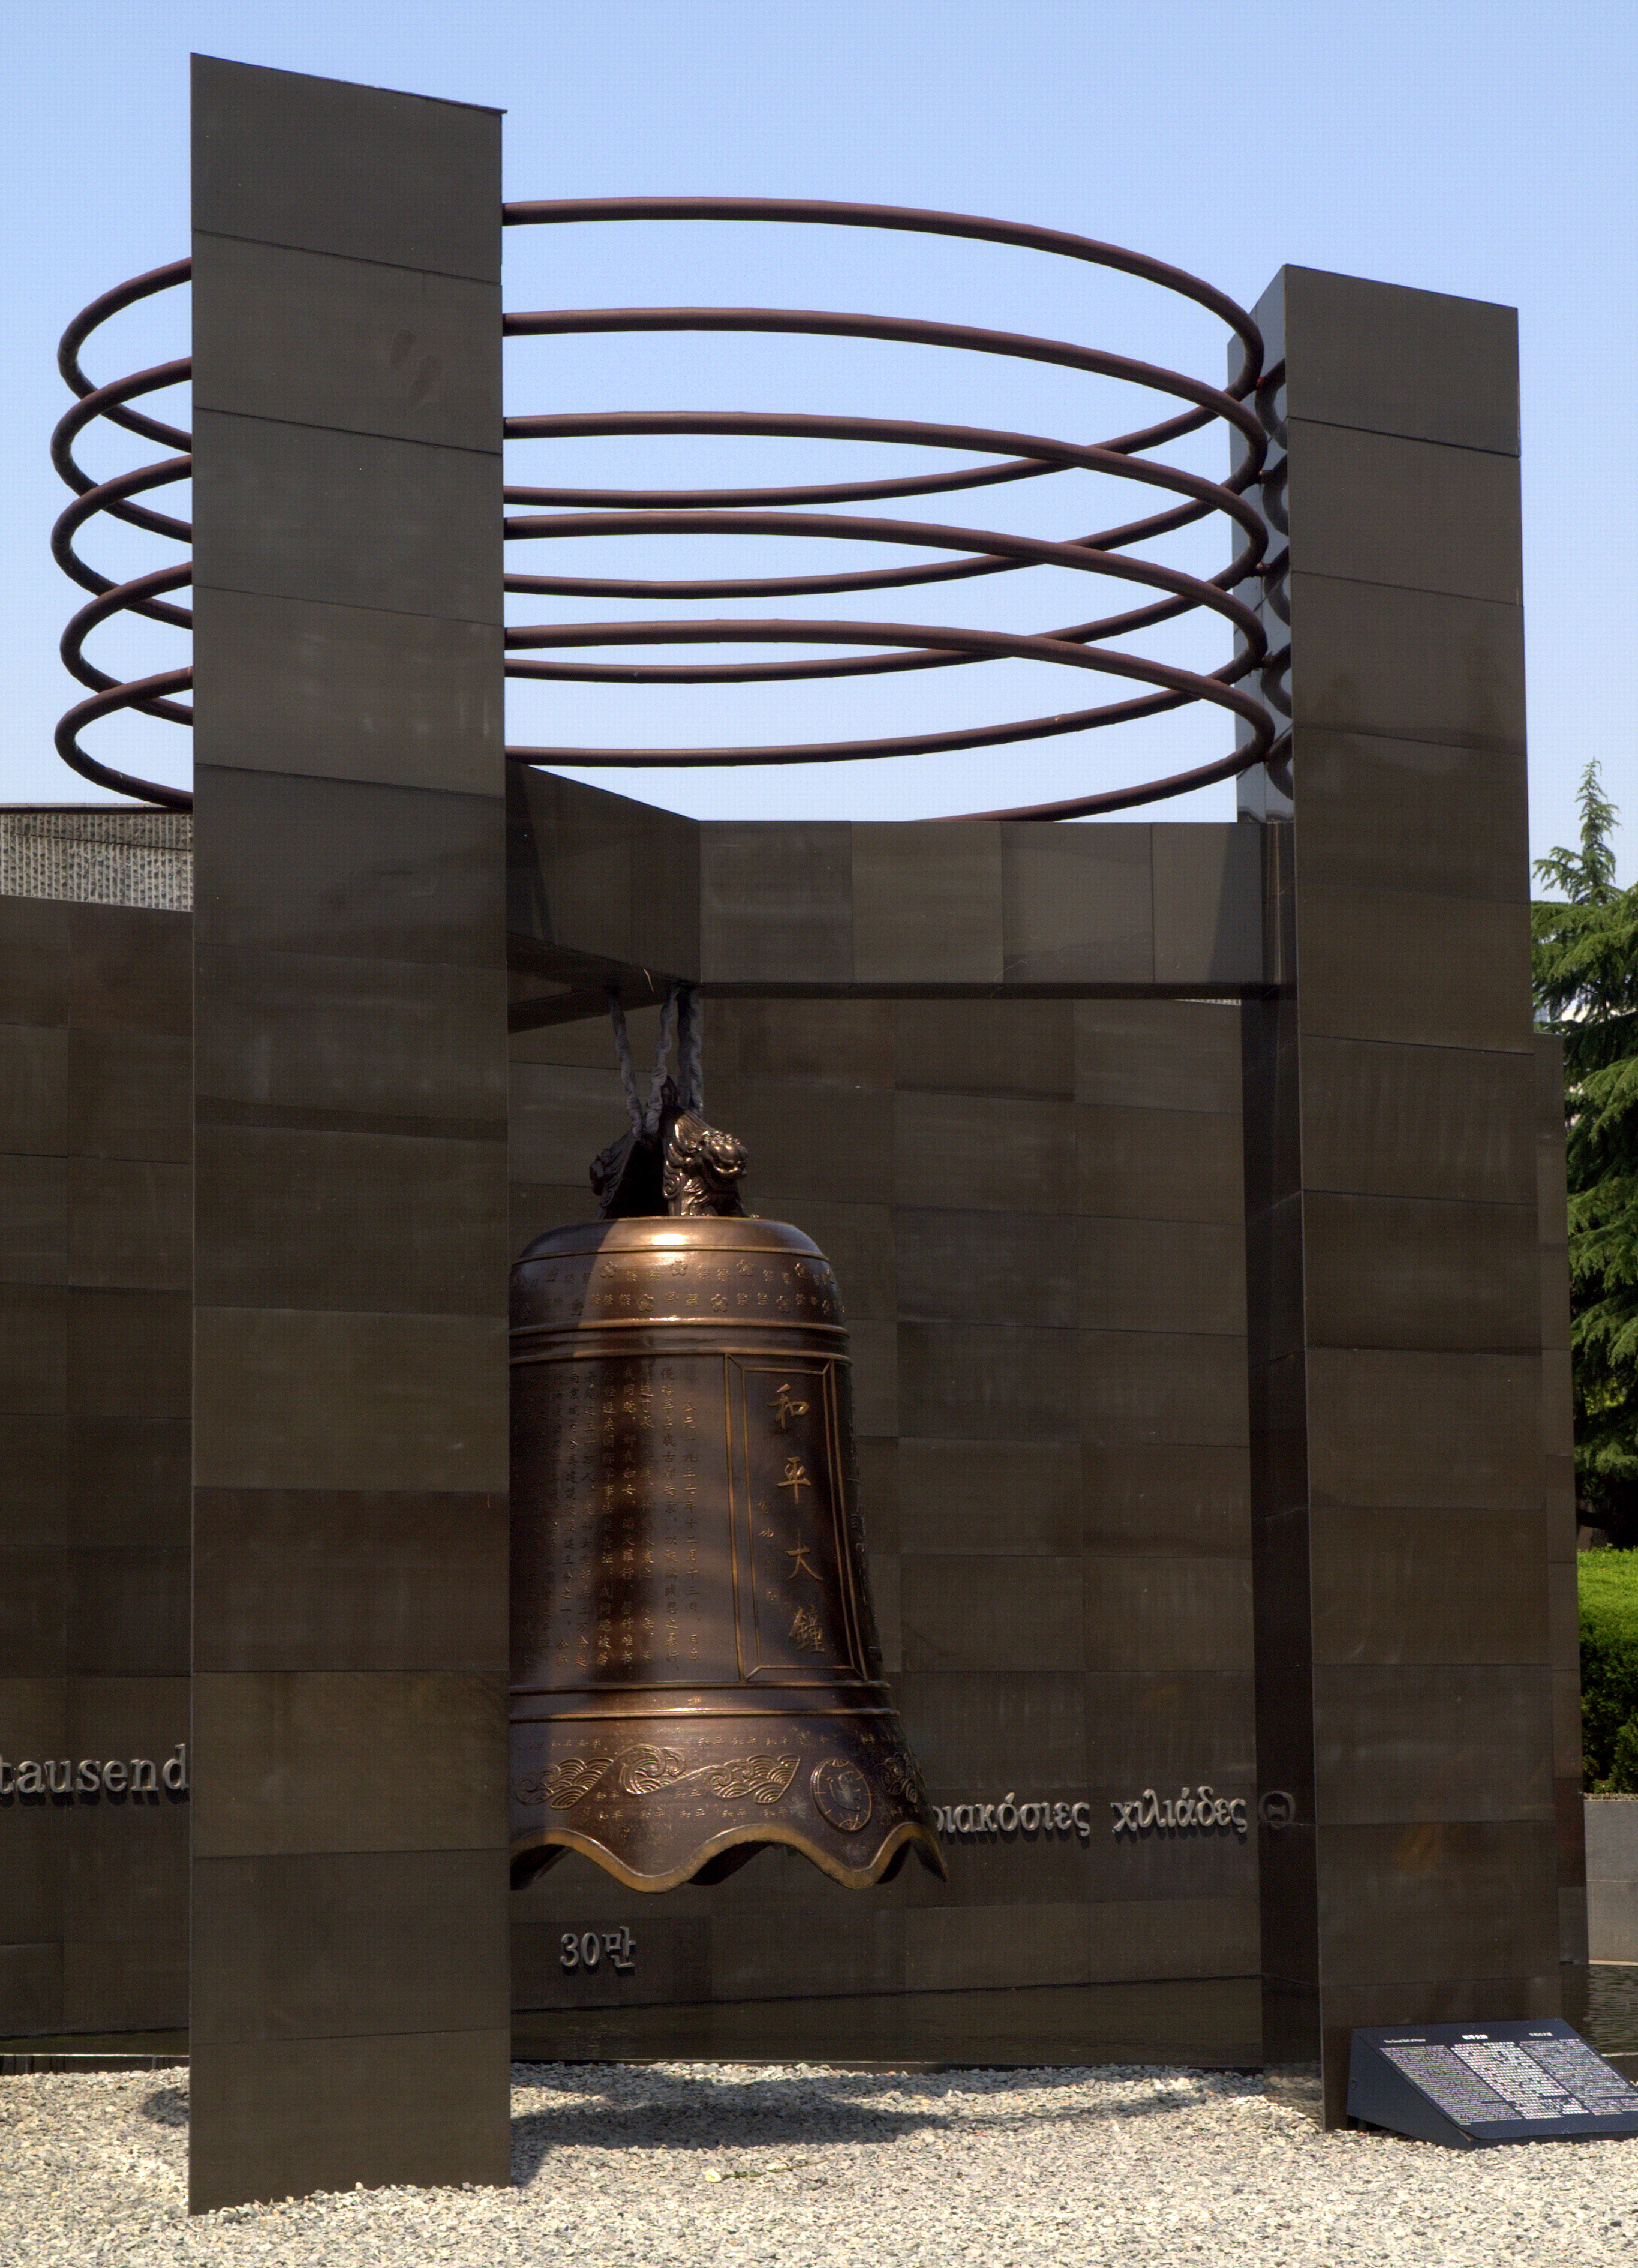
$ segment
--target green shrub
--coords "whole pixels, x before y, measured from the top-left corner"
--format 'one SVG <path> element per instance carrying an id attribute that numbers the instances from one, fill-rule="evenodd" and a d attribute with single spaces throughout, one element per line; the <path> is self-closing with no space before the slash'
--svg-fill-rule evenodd
<path id="1" fill-rule="evenodd" d="M 1638 1793 L 1638 1714 L 1628 1719 L 1617 1737 L 1612 1755 L 1611 1769 L 1601 1788 L 1604 1793 Z"/>
<path id="2" fill-rule="evenodd" d="M 1583 1786 L 1591 1792 L 1638 1793 L 1638 1550 L 1598 1550 L 1577 1556 L 1583 1745 Z"/>

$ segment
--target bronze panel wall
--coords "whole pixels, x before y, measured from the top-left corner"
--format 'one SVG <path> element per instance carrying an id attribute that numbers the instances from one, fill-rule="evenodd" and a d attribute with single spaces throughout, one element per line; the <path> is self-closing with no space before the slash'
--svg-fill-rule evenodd
<path id="1" fill-rule="evenodd" d="M 195 70 L 196 1123 L 194 1735 L 203 1793 L 194 1815 L 191 2198 L 195 2209 L 352 2183 L 507 2179 L 505 1924 L 506 1124 L 503 766 L 501 746 L 499 119 L 488 111 L 197 59 Z"/>
<path id="2" fill-rule="evenodd" d="M 1282 434 L 1264 489 L 1278 526 L 1289 521 L 1289 772 L 1242 780 L 1242 817 L 1261 821 L 1284 984 L 1244 1009 L 1260 1778 L 1295 1800 L 1295 1822 L 1262 1830 L 1264 2020 L 1270 2060 L 1324 2058 L 1327 2118 L 1341 2119 L 1352 2024 L 1526 2015 L 1557 2007 L 1560 1940 L 1553 1824 L 1568 1723 L 1564 1635 L 1549 1636 L 1549 1555 L 1573 1586 L 1561 1519 L 1544 1530 L 1544 1317 L 1531 1006 L 1515 332 L 1509 310 L 1287 269 L 1259 306 L 1272 358 L 1282 357 Z M 1562 1248 L 1548 1255 L 1551 1345 L 1562 1344 Z M 1546 1450 L 1567 1450 L 1561 1413 Z"/>
<path id="3" fill-rule="evenodd" d="M 0 2035 L 180 2028 L 187 2022 L 188 1795 L 184 1788 L 89 1788 L 80 1764 L 164 1766 L 188 1740 L 190 923 L 187 914 L 33 898 L 0 900 L 0 1060 L 5 1101 L 0 1174 Z M 18 1788 L 19 1765 L 72 1767 L 75 1786 Z"/>
<path id="4" fill-rule="evenodd" d="M 599 1013 L 606 979 L 618 976 L 629 1000 L 652 997 L 657 973 L 736 998 L 922 996 L 928 1000 L 1046 997 L 1235 998 L 1266 980 L 1260 842 L 1255 831 L 1222 824 L 1115 822 L 1059 828 L 1024 822 L 697 822 L 579 782 L 517 767 L 510 780 L 511 931 L 517 1009 L 551 1021 Z M 944 1024 L 941 1046 L 960 1028 Z"/>

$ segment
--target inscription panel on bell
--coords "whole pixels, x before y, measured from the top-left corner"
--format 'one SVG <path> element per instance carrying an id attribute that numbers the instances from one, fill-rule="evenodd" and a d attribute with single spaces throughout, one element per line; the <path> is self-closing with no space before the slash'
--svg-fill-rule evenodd
<path id="1" fill-rule="evenodd" d="M 716 1352 L 645 1357 L 610 1355 L 529 1366 L 516 1419 L 521 1442 L 536 1431 L 552 1446 L 549 1455 L 528 1462 L 533 1501 L 516 1506 L 514 1575 L 518 1631 L 534 1633 L 530 1652 L 516 1664 L 519 1683 L 536 1690 L 715 1685 L 770 1674 L 782 1684 L 819 1683 L 863 1673 L 858 1612 L 848 1577 L 847 1491 L 840 1458 L 845 1370 L 824 1358 L 784 1357 L 769 1363 Z"/>

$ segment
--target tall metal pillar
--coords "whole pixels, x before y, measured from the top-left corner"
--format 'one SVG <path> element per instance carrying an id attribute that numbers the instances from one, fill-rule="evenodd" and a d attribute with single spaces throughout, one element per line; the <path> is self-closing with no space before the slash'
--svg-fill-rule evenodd
<path id="1" fill-rule="evenodd" d="M 506 1881 L 506 1067 L 502 714 L 499 115 L 489 111 L 199 57 L 194 84 L 196 706 L 195 1366 L 191 2204 L 195 2210 L 325 2188 L 508 2179 Z"/>
<path id="2" fill-rule="evenodd" d="M 1276 526 L 1289 515 L 1290 774 L 1252 773 L 1242 785 L 1242 815 L 1268 827 L 1269 914 L 1289 956 L 1284 991 L 1244 1011 L 1260 1781 L 1274 1822 L 1260 1830 L 1266 2048 L 1271 2065 L 1323 2058 L 1327 2117 L 1342 2117 L 1350 2026 L 1556 2013 L 1559 1990 L 1532 1080 L 1516 330 L 1511 309 L 1287 268 L 1256 311 L 1284 379 L 1274 406 L 1285 423 L 1265 492 Z"/>

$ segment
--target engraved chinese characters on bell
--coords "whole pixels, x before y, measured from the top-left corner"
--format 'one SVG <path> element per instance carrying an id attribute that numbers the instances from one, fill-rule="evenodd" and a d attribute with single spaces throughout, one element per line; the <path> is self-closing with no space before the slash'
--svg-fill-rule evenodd
<path id="1" fill-rule="evenodd" d="M 809 1403 L 792 1397 L 790 1382 L 782 1381 L 768 1405 L 775 1414 L 775 1421 L 780 1431 L 784 1431 L 793 1418 L 798 1418 L 808 1414 Z"/>
<path id="2" fill-rule="evenodd" d="M 829 1263 L 790 1226 L 750 1219 L 649 1216 L 552 1232 L 532 1245 L 513 1271 L 513 1559 L 512 1851 L 518 1880 L 576 1848 L 637 1889 L 717 1879 L 770 1842 L 797 1849 L 842 1884 L 863 1888 L 895 1870 L 910 1847 L 942 1873 L 932 1812 L 885 1683 L 869 1595 L 854 1456 L 847 1332 Z"/>

